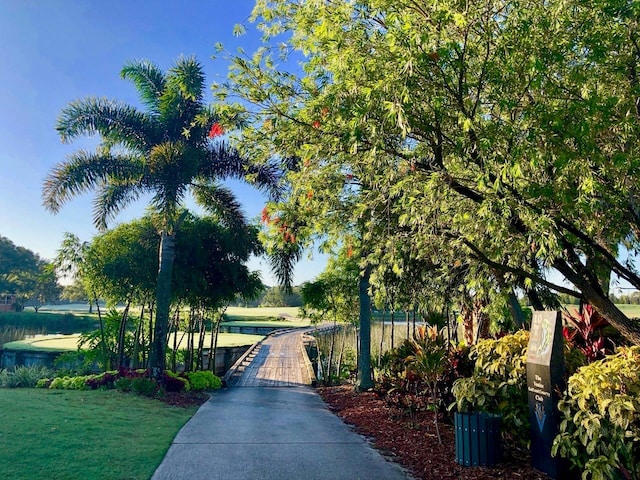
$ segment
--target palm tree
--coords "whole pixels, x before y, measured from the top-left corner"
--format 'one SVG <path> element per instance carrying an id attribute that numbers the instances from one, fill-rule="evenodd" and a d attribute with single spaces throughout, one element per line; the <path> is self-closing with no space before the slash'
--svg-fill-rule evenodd
<path id="1" fill-rule="evenodd" d="M 175 248 L 175 233 L 179 226 L 183 201 L 189 192 L 227 224 L 243 226 L 246 222 L 238 202 L 230 190 L 220 185 L 219 181 L 228 178 L 244 179 L 273 196 L 277 194 L 279 175 L 273 165 L 253 165 L 225 143 L 214 138 L 223 133 L 212 108 L 204 103 L 205 79 L 201 65 L 193 57 L 181 58 L 166 73 L 148 61 L 136 61 L 126 64 L 120 73 L 122 78 L 132 81 L 146 110 L 102 98 L 91 97 L 72 102 L 61 113 L 56 128 L 65 143 L 83 135 L 99 134 L 101 142 L 94 152 L 79 150 L 54 167 L 43 183 L 43 205 L 56 214 L 69 199 L 89 190 L 96 191 L 93 205 L 94 223 L 101 230 L 126 206 L 146 194 L 151 194 L 150 208 L 158 214 L 160 241 L 156 299 L 156 322 L 150 356 L 150 365 L 154 377 L 160 379 L 164 371 L 166 341 L 171 295 L 171 282 Z"/>

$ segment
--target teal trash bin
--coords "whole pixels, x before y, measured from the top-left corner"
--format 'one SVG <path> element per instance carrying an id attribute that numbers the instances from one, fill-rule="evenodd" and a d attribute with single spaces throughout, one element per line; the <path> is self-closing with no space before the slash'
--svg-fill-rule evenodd
<path id="1" fill-rule="evenodd" d="M 456 412 L 454 416 L 455 430 L 455 443 L 456 463 L 465 466 L 490 466 L 502 462 L 501 423 L 502 419 L 500 415 L 481 412 Z"/>

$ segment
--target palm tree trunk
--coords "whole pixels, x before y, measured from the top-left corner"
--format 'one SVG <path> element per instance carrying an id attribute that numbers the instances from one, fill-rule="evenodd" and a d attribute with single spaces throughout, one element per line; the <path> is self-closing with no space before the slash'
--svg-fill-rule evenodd
<path id="1" fill-rule="evenodd" d="M 175 234 L 170 234 L 163 230 L 161 234 L 159 253 L 159 267 L 157 280 L 156 301 L 156 317 L 153 341 L 150 354 L 150 367 L 152 376 L 159 382 L 162 382 L 166 359 L 165 358 L 166 345 L 171 297 L 172 277 L 172 273 L 175 256 Z"/>
<path id="2" fill-rule="evenodd" d="M 360 326 L 360 331 L 359 372 L 360 376 L 358 388 L 361 392 L 374 387 L 371 372 L 371 301 L 368 293 L 371 270 L 371 266 L 366 266 L 359 279 L 359 298 L 360 310 L 359 314 Z"/>

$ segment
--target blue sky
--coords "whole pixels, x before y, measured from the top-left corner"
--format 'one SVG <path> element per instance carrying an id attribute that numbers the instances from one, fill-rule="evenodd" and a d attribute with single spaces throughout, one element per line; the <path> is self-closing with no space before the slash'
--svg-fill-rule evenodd
<path id="1" fill-rule="evenodd" d="M 107 97 L 138 105 L 135 89 L 131 83 L 120 79 L 119 72 L 128 59 L 149 59 L 165 70 L 181 55 L 195 55 L 204 66 L 209 84 L 226 78 L 228 64 L 224 59 L 211 60 L 215 44 L 220 41 L 228 51 L 235 52 L 239 46 L 252 53 L 260 43 L 259 32 L 247 21 L 254 3 L 249 0 L 154 0 L 113 0 L 106 2 L 90 0 L 5 0 L 0 2 L 0 205 L 1 209 L 0 234 L 48 259 L 53 258 L 65 232 L 75 233 L 83 240 L 90 240 L 96 231 L 91 222 L 91 194 L 78 197 L 65 205 L 57 216 L 47 212 L 41 205 L 42 181 L 54 165 L 76 149 L 93 145 L 90 140 L 78 140 L 71 144 L 62 144 L 55 130 L 56 120 L 61 110 L 72 100 L 89 96 Z M 232 185 L 250 217 L 258 216 L 265 199 L 252 189 L 234 181 Z M 306 260 L 297 265 L 295 283 L 312 279 L 323 269 L 326 258 L 316 255 L 315 260 Z M 125 222 L 142 214 L 146 203 L 141 202 L 123 211 L 117 222 Z M 249 267 L 262 270 L 264 283 L 276 284 L 264 261 L 255 259 Z M 233 37 L 233 26 L 239 22 L 247 26 L 247 35 Z"/>

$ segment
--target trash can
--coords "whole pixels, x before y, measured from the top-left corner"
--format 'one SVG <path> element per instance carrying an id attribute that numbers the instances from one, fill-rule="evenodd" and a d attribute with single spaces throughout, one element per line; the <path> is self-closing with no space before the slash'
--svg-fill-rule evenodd
<path id="1" fill-rule="evenodd" d="M 455 445 L 456 463 L 465 466 L 490 466 L 499 463 L 502 459 L 501 426 L 501 416 L 483 412 L 456 412 L 454 416 L 455 430 Z"/>

